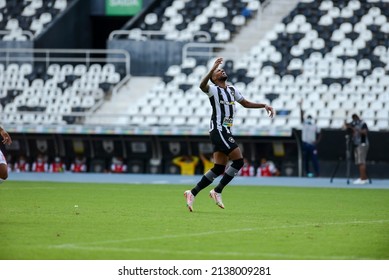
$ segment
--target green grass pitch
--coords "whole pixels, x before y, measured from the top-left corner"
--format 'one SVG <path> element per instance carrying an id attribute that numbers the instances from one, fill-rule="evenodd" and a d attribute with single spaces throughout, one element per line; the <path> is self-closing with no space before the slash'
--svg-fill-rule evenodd
<path id="1" fill-rule="evenodd" d="M 266 260 L 355 259 L 389 259 L 389 190 L 369 189 L 334 189 L 328 188 L 228 186 L 223 193 L 223 199 L 226 209 L 219 209 L 208 196 L 210 186 L 196 197 L 193 214 L 186 209 L 183 192 L 190 187 L 181 185 L 150 185 L 30 182 L 7 181 L 0 186 L 0 259 L 22 259 L 95 260 L 99 259 L 114 260 L 171 260 L 175 259 L 192 260 L 227 259 Z"/>

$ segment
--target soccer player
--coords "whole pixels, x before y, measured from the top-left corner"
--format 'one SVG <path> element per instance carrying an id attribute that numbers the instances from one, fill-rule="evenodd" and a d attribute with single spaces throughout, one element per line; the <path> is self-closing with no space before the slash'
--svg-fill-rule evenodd
<path id="1" fill-rule="evenodd" d="M 242 153 L 235 140 L 231 132 L 235 115 L 235 107 L 236 101 L 246 108 L 264 108 L 271 118 L 275 115 L 272 107 L 266 104 L 252 102 L 245 99 L 238 89 L 231 85 L 227 84 L 228 75 L 220 66 L 223 62 L 223 58 L 217 58 L 210 70 L 200 83 L 200 88 L 209 98 L 213 111 L 210 124 L 210 138 L 214 148 L 214 167 L 203 175 L 201 179 L 193 189 L 185 191 L 184 194 L 189 211 L 193 211 L 193 205 L 195 198 L 200 191 L 210 185 L 219 175 L 224 174 L 219 183 L 215 188 L 210 191 L 210 196 L 220 208 L 224 209 L 224 205 L 222 201 L 222 192 L 224 188 L 238 173 L 244 163 Z M 233 162 L 226 170 L 226 166 L 229 161 Z M 208 84 L 209 80 L 214 84 Z"/>
<path id="2" fill-rule="evenodd" d="M 8 178 L 8 165 L 3 153 L 0 150 L 0 183 Z M 10 145 L 12 142 L 12 140 L 7 131 L 0 125 L 0 134 L 2 138 L 2 143 L 6 145 Z"/>

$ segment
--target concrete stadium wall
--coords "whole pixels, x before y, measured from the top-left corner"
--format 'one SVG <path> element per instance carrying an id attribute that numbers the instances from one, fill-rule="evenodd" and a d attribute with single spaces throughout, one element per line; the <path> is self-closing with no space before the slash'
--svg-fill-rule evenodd
<path id="1" fill-rule="evenodd" d="M 212 147 L 207 136 L 195 136 L 131 135 L 97 135 L 75 134 L 47 134 L 25 133 L 12 133 L 13 145 L 2 148 L 10 164 L 22 154 L 33 160 L 39 152 L 47 154 L 51 160 L 55 156 L 62 156 L 68 165 L 80 150 L 87 157 L 91 172 L 96 164 L 100 164 L 100 170 L 107 169 L 113 156 L 122 156 L 129 165 L 129 173 L 178 174 L 178 168 L 173 165 L 171 159 L 176 156 L 188 154 L 197 156 L 201 153 L 208 154 L 212 152 Z M 235 137 L 243 151 L 244 156 L 257 166 L 262 157 L 274 161 L 283 176 L 298 176 L 298 143 L 294 137 L 262 137 L 249 136 L 245 137 Z M 331 177 L 338 163 L 339 167 L 335 175 L 336 178 L 346 178 L 346 168 L 344 131 L 325 130 L 318 149 L 321 169 L 321 177 Z M 389 178 L 389 155 L 386 151 L 389 143 L 388 132 L 370 132 L 370 148 L 367 167 L 368 173 L 371 178 Z M 351 159 L 351 178 L 355 178 L 358 174 L 357 168 Z M 282 144 L 284 153 L 277 156 L 275 152 L 275 144 Z M 197 174 L 203 174 L 202 165 L 195 170 Z M 150 159 L 159 159 L 160 161 L 156 163 Z"/>
<path id="2" fill-rule="evenodd" d="M 92 40 L 91 35 L 91 28 L 89 16 L 90 16 L 90 6 L 89 1 L 79 0 L 73 0 L 69 5 L 66 12 L 60 15 L 59 18 L 55 19 L 46 30 L 35 39 L 34 44 L 34 48 L 60 48 L 62 49 L 67 48 L 72 49 L 81 48 L 90 49 Z"/>
<path id="3" fill-rule="evenodd" d="M 136 76 L 162 76 L 166 71 L 170 65 L 177 64 L 181 64 L 182 60 L 182 49 L 184 45 L 184 42 L 180 42 L 157 40 L 138 41 L 130 40 L 111 40 L 107 42 L 107 49 L 124 49 L 128 51 L 130 55 L 131 67 L 131 75 Z"/>

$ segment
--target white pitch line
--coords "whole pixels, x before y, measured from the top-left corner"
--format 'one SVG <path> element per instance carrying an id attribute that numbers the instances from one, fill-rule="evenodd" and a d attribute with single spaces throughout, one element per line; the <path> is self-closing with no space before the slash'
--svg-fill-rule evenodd
<path id="1" fill-rule="evenodd" d="M 324 256 L 302 255 L 296 255 L 276 253 L 254 252 L 228 252 L 210 251 L 212 252 L 196 251 L 169 250 L 155 249 L 133 248 L 100 247 L 96 247 L 80 246 L 74 245 L 74 246 L 63 248 L 65 249 L 74 250 L 97 251 L 123 252 L 132 253 L 146 253 L 169 254 L 189 255 L 216 256 L 222 256 L 247 257 L 259 257 L 270 258 L 293 259 L 316 259 L 337 260 L 364 259 L 364 260 L 373 259 L 370 257 L 343 256 Z M 58 249 L 58 247 L 52 246 L 48 248 Z"/>
<path id="2" fill-rule="evenodd" d="M 320 226 L 326 226 L 358 224 L 388 223 L 389 220 L 374 220 L 372 221 L 351 221 L 345 222 L 323 223 L 317 223 L 297 225 L 289 225 L 269 227 L 257 228 L 247 228 L 235 229 L 220 231 L 213 231 L 193 233 L 174 235 L 153 236 L 149 237 L 143 237 L 127 239 L 114 240 L 110 240 L 91 242 L 77 244 L 69 243 L 58 245 L 51 246 L 54 248 L 64 248 L 77 246 L 98 245 L 131 242 L 170 239 L 183 238 L 204 236 L 209 235 L 230 233 L 239 232 L 244 232 L 264 230 L 282 229 L 297 228 L 311 227 Z"/>

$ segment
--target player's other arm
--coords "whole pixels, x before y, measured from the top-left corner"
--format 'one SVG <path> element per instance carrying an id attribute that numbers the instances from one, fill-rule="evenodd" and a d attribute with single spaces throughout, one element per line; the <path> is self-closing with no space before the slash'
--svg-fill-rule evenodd
<path id="1" fill-rule="evenodd" d="M 274 111 L 273 107 L 270 106 L 266 104 L 262 103 L 257 103 L 249 101 L 245 99 L 242 99 L 242 100 L 238 102 L 244 107 L 247 108 L 264 108 L 267 112 L 269 115 L 269 117 L 273 117 L 274 115 Z"/>
<path id="2" fill-rule="evenodd" d="M 10 136 L 6 130 L 4 129 L 2 125 L 0 125 L 0 134 L 3 139 L 2 141 L 4 143 L 2 144 L 9 145 L 12 143 L 12 140 Z"/>

